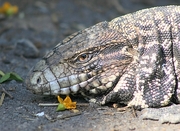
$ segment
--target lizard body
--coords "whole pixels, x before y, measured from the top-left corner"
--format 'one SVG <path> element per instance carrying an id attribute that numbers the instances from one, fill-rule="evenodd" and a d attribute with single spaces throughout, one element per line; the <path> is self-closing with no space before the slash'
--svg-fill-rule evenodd
<path id="1" fill-rule="evenodd" d="M 167 106 L 171 101 L 176 100 L 177 104 L 180 99 L 180 21 L 180 6 L 168 6 L 164 7 L 158 7 L 142 10 L 116 18 L 109 22 L 102 22 L 84 30 L 73 34 L 65 39 L 55 47 L 40 61 L 32 69 L 28 75 L 26 82 L 27 88 L 36 94 L 51 95 L 57 95 L 61 94 L 65 95 L 72 94 L 80 94 L 89 99 L 93 100 L 101 105 L 111 102 L 125 103 L 129 106 L 134 106 L 139 108 L 156 107 Z"/>

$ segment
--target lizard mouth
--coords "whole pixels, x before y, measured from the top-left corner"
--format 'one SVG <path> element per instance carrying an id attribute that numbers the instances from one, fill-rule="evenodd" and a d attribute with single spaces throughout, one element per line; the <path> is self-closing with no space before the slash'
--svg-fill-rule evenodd
<path id="1" fill-rule="evenodd" d="M 90 83 L 92 82 L 95 76 L 92 75 L 92 72 L 86 73 L 77 74 L 73 74 L 69 76 L 58 78 L 53 79 L 55 80 L 48 80 L 42 72 L 33 72 L 30 76 L 29 75 L 25 81 L 25 82 L 27 89 L 31 91 L 31 92 L 35 94 L 48 95 L 56 95 L 63 94 L 61 95 L 75 94 L 81 89 L 85 87 Z"/>

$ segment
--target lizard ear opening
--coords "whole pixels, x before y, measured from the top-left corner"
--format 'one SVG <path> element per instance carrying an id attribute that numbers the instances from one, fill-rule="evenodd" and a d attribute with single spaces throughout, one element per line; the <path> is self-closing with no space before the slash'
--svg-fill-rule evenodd
<path id="1" fill-rule="evenodd" d="M 138 51 L 131 46 L 132 47 L 127 47 L 126 50 L 126 54 L 127 52 L 129 56 L 130 55 L 134 57 L 138 57 Z"/>

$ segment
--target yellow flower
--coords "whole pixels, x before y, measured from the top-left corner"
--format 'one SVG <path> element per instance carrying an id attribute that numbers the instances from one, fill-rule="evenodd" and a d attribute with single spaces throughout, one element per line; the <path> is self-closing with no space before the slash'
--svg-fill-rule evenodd
<path id="1" fill-rule="evenodd" d="M 76 102 L 72 102 L 71 98 L 69 96 L 65 96 L 67 97 L 63 100 L 60 96 L 58 96 L 58 100 L 60 104 L 65 105 L 63 106 L 67 109 L 75 109 L 76 107 Z M 60 110 L 61 110 L 61 109 L 60 108 Z"/>
<path id="2" fill-rule="evenodd" d="M 12 6 L 9 2 L 5 2 L 2 6 L 1 8 L 0 6 L 0 12 L 1 14 L 12 15 L 17 13 L 18 11 L 18 7 L 16 6 Z"/>
<path id="3" fill-rule="evenodd" d="M 58 97 L 58 102 L 61 104 L 63 104 L 63 100 L 59 95 Z"/>

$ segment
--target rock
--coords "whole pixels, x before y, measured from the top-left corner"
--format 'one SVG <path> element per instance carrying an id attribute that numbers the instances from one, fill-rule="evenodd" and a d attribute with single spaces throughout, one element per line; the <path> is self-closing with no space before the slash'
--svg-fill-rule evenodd
<path id="1" fill-rule="evenodd" d="M 15 44 L 14 54 L 19 56 L 23 56 L 27 58 L 37 58 L 39 55 L 39 51 L 30 40 L 26 39 L 20 39 L 22 40 L 18 40 Z"/>
<path id="2" fill-rule="evenodd" d="M 146 121 L 146 119 L 155 120 L 157 121 L 158 120 L 162 123 L 168 123 L 175 124 L 180 123 L 180 105 L 175 105 L 175 104 L 170 106 L 159 108 L 149 108 L 143 109 L 142 114 L 140 117 L 141 119 L 145 119 Z"/>

